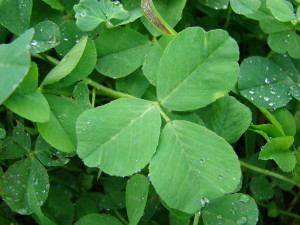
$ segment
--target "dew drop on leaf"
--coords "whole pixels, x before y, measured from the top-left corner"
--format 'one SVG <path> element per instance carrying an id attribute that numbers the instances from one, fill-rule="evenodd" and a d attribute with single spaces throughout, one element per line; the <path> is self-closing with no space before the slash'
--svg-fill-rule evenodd
<path id="1" fill-rule="evenodd" d="M 201 157 L 203 158 L 200 158 L 200 163 L 204 163 L 205 162 L 205 158 Z"/>
<path id="2" fill-rule="evenodd" d="M 247 218 L 243 216 L 244 217 L 240 217 L 236 222 L 237 225 L 243 225 L 247 223 Z"/>
<path id="3" fill-rule="evenodd" d="M 219 179 L 223 179 L 224 178 L 224 174 L 220 174 L 218 177 Z"/>
<path id="4" fill-rule="evenodd" d="M 241 195 L 240 195 L 238 199 L 240 202 L 244 202 L 245 203 L 249 202 L 250 199 L 249 196 L 248 196 L 244 194 L 243 194 Z"/>
<path id="5" fill-rule="evenodd" d="M 265 78 L 265 83 L 268 84 L 271 82 L 269 78 Z"/>
<path id="6" fill-rule="evenodd" d="M 217 218 L 220 219 L 222 218 L 222 215 L 218 215 Z"/>
<path id="7" fill-rule="evenodd" d="M 265 96 L 264 99 L 265 101 L 269 101 L 271 99 L 269 97 Z"/>
<path id="8" fill-rule="evenodd" d="M 205 198 L 203 198 L 200 200 L 202 208 L 203 207 L 204 207 L 209 204 L 209 199 L 208 199 L 204 197 Z"/>

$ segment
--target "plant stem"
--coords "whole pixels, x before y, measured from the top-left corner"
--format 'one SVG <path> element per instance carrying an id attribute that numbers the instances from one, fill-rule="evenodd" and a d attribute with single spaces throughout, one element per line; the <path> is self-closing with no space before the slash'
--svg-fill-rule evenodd
<path id="1" fill-rule="evenodd" d="M 200 216 L 200 214 L 202 213 L 199 212 L 195 213 L 194 218 L 193 225 L 198 225 Z"/>
<path id="2" fill-rule="evenodd" d="M 300 215 L 286 211 L 280 209 L 276 209 L 278 210 L 278 213 L 289 216 L 295 218 L 300 219 Z M 259 206 L 266 208 L 268 208 L 266 205 L 258 203 Z"/>
<path id="3" fill-rule="evenodd" d="M 96 91 L 96 88 L 93 88 L 92 93 L 92 102 L 91 103 L 92 107 L 95 107 Z"/>
<path id="4" fill-rule="evenodd" d="M 45 61 L 54 66 L 56 66 L 60 61 L 57 59 L 51 56 L 44 54 L 43 55 L 35 53 L 30 54 L 34 57 L 41 59 Z"/>
<path id="5" fill-rule="evenodd" d="M 300 187 L 300 185 L 295 182 L 294 180 L 280 174 L 264 169 L 262 169 L 258 167 L 252 165 L 240 160 L 241 167 L 242 166 L 246 168 L 263 174 L 277 178 Z"/>
<path id="6" fill-rule="evenodd" d="M 167 123 L 172 121 L 167 115 L 161 108 L 159 105 L 158 108 L 162 117 L 163 117 L 166 122 Z"/>
<path id="7" fill-rule="evenodd" d="M 224 27 L 225 30 L 229 29 L 228 28 L 231 17 L 232 11 L 231 7 L 229 7 L 228 10 L 226 20 Z"/>
<path id="8" fill-rule="evenodd" d="M 123 224 L 128 225 L 130 224 L 123 218 L 123 217 L 119 212 L 118 210 L 113 210 L 113 211 L 118 218 Z"/>
<path id="9" fill-rule="evenodd" d="M 108 96 L 114 98 L 135 98 L 134 96 L 120 92 L 114 90 L 110 88 L 103 86 L 103 85 L 96 82 L 88 78 L 83 78 L 82 80 L 86 82 L 91 86 L 95 88 L 103 95 Z"/>
<path id="10" fill-rule="evenodd" d="M 44 94 L 50 94 L 59 95 L 68 96 L 72 96 L 72 93 L 71 92 L 63 91 L 56 90 L 50 89 L 40 89 L 40 91 Z"/>

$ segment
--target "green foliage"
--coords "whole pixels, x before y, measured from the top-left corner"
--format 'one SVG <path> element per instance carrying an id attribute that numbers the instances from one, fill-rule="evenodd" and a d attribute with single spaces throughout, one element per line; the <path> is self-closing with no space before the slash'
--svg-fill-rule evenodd
<path id="1" fill-rule="evenodd" d="M 299 224 L 300 141 L 300 0 L 128 0 L 0 0 L 0 225 L 17 224 L 66 225 L 151 225 L 168 224 L 172 225 L 261 224 Z"/>

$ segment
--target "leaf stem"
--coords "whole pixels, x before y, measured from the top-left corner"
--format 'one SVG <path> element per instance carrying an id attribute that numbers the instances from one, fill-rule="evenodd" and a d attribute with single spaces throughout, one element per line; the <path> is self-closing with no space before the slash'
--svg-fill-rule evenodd
<path id="1" fill-rule="evenodd" d="M 162 117 L 163 117 L 167 124 L 168 123 L 172 121 L 163 110 L 162 110 L 160 106 L 158 104 L 158 108 Z"/>
<path id="2" fill-rule="evenodd" d="M 123 218 L 123 217 L 118 210 L 113 210 L 113 211 L 118 218 L 123 224 L 128 225 L 130 224 Z"/>
<path id="3" fill-rule="evenodd" d="M 56 66 L 60 61 L 57 59 L 51 56 L 44 54 L 31 53 L 31 54 L 33 57 L 41 59 L 45 61 L 54 66 Z"/>
<path id="4" fill-rule="evenodd" d="M 56 90 L 50 89 L 40 89 L 39 91 L 44 94 L 50 94 L 59 95 L 68 96 L 72 96 L 72 93 L 71 92 L 63 91 Z"/>
<path id="5" fill-rule="evenodd" d="M 241 167 L 242 166 L 246 168 L 260 173 L 263 174 L 277 178 L 300 187 L 300 184 L 299 184 L 292 179 L 289 178 L 280 174 L 264 169 L 262 169 L 258 167 L 252 165 L 240 160 Z"/>
<path id="6" fill-rule="evenodd" d="M 193 225 L 198 225 L 200 216 L 201 214 L 202 213 L 199 212 L 195 213 L 194 218 Z"/>
<path id="7" fill-rule="evenodd" d="M 300 215 L 286 211 L 280 209 L 276 209 L 278 210 L 278 213 L 289 216 L 295 218 L 300 219 Z M 269 207 L 263 204 L 257 203 L 259 206 L 266 208 L 267 208 Z"/>
<path id="8" fill-rule="evenodd" d="M 229 29 L 228 28 L 231 17 L 232 11 L 231 7 L 229 7 L 228 10 L 226 20 L 224 27 L 225 30 Z"/>
<path id="9" fill-rule="evenodd" d="M 83 78 L 82 80 L 86 82 L 91 86 L 97 89 L 99 94 L 99 92 L 103 95 L 108 96 L 114 98 L 135 98 L 134 96 L 120 92 L 114 90 L 92 80 L 88 78 Z"/>
<path id="10" fill-rule="evenodd" d="M 164 20 L 156 9 L 152 1 L 153 0 L 141 0 L 141 7 L 144 15 L 151 24 L 158 30 L 163 34 L 169 34 L 174 35 L 178 33 Z"/>

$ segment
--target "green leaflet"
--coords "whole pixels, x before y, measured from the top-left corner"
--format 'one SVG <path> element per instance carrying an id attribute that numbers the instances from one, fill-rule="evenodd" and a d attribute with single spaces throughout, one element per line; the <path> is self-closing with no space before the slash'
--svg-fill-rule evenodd
<path id="1" fill-rule="evenodd" d="M 59 86 L 64 86 L 69 85 L 78 80 L 85 77 L 91 73 L 95 65 L 96 61 L 96 53 L 93 41 L 91 41 L 87 36 L 83 36 L 80 40 L 68 53 L 59 63 L 57 66 L 56 66 L 48 73 L 43 82 L 42 85 L 48 85 L 59 81 L 61 82 L 55 85 Z"/>
<path id="2" fill-rule="evenodd" d="M 259 158 L 265 160 L 272 159 L 277 163 L 279 167 L 282 171 L 287 172 L 291 171 L 294 169 L 297 162 L 296 157 L 290 149 L 289 149 L 292 145 L 294 141 L 294 138 L 290 136 L 286 136 L 284 137 L 280 137 L 274 138 L 268 141 L 263 147 L 259 155 Z"/>
<path id="3" fill-rule="evenodd" d="M 16 89 L 14 92 L 3 104 L 8 108 L 17 114 L 29 120 L 36 122 L 45 122 L 49 120 L 50 116 L 50 109 L 47 101 L 41 93 L 37 92 L 38 80 L 38 69 L 36 64 L 32 62 L 30 69 L 22 82 Z"/>
<path id="4" fill-rule="evenodd" d="M 66 152 L 74 152 L 76 147 L 76 143 L 75 124 L 78 117 L 83 111 L 82 107 L 66 99 L 57 96 L 49 95 L 44 95 L 49 103 L 51 112 L 50 113 L 50 120 L 45 123 L 37 123 L 38 130 L 43 138 L 52 146 L 61 151 Z"/>
<path id="5" fill-rule="evenodd" d="M 180 210 L 184 212 L 192 214 L 200 210 L 206 203 L 233 191 L 239 182 L 241 174 L 239 163 L 236 155 L 229 144 L 222 138 L 205 128 L 199 125 L 190 122 L 177 120 L 169 123 L 165 126 L 162 132 L 157 152 L 150 162 L 150 180 L 157 192 L 169 207 Z"/>
<path id="6" fill-rule="evenodd" d="M 77 20 L 76 23 L 79 29 L 83 31 L 90 31 L 94 29 L 99 25 L 105 21 L 107 27 L 112 27 L 115 20 L 126 20 L 129 16 L 129 12 L 125 11 L 122 5 L 119 1 L 101 0 L 100 1 L 96 0 L 80 0 L 79 4 L 74 6 L 74 11 L 76 12 L 75 16 Z"/>
<path id="7" fill-rule="evenodd" d="M 32 53 L 36 53 L 43 52 L 56 46 L 60 44 L 61 38 L 60 30 L 57 24 L 50 21 L 43 21 L 34 26 L 35 33 L 33 37 L 32 41 L 30 44 L 30 50 Z"/>
<path id="8" fill-rule="evenodd" d="M 195 27 L 193 28 L 188 28 L 176 35 L 167 46 L 161 58 L 157 73 L 157 92 L 158 98 L 162 105 L 168 109 L 180 111 L 187 111 L 203 107 L 209 104 L 228 93 L 235 84 L 237 80 L 239 68 L 237 62 L 239 54 L 236 43 L 224 30 L 217 30 L 206 32 L 201 28 Z"/>
<path id="9" fill-rule="evenodd" d="M 21 82 L 24 78 L 28 71 L 30 66 L 30 59 L 29 52 L 27 46 L 30 42 L 34 32 L 32 28 L 21 35 L 19 38 L 15 39 L 12 43 L 8 44 L 4 44 L 0 45 L 0 52 L 1 56 L 0 63 L 0 105 L 8 98 Z"/>
<path id="10" fill-rule="evenodd" d="M 64 7 L 60 1 L 61 0 L 43 0 L 44 2 L 51 6 L 51 8 L 58 10 L 63 10 L 64 8 Z"/>
<path id="11" fill-rule="evenodd" d="M 227 142 L 232 143 L 236 142 L 245 131 L 246 131 L 250 124 L 252 119 L 251 111 L 246 106 L 242 104 L 233 97 L 229 96 L 224 97 L 219 99 L 210 105 L 204 108 L 199 110 L 199 114 L 201 118 L 204 122 L 207 128 L 213 131 L 225 139 Z"/>
<path id="12" fill-rule="evenodd" d="M 267 0 L 266 3 L 267 7 L 269 8 L 273 15 L 276 19 L 282 22 L 288 22 L 296 19 L 294 12 L 294 9 L 292 4 L 286 0 Z"/>
<path id="13" fill-rule="evenodd" d="M 98 167 L 106 173 L 111 175 L 124 176 L 130 175 L 140 170 L 147 165 L 155 152 L 158 142 L 161 121 L 157 105 L 151 102 L 139 99 L 118 99 L 103 106 L 88 110 L 81 114 L 77 121 L 76 129 L 78 144 L 77 152 L 79 157 L 83 160 L 86 165 L 90 167 Z"/>
<path id="14" fill-rule="evenodd" d="M 139 174 L 136 174 L 129 179 L 127 183 L 126 190 L 126 208 L 128 217 L 131 225 L 137 225 L 139 221 L 142 216 L 146 205 L 148 194 L 149 183 L 148 179 L 144 176 Z"/>
<path id="15" fill-rule="evenodd" d="M 0 193 L 4 200 L 12 209 L 20 214 L 25 215 L 32 214 L 33 210 L 30 203 L 31 199 L 28 193 L 32 191 L 36 198 L 38 206 L 41 206 L 47 198 L 49 187 L 49 182 L 47 172 L 45 168 L 34 158 L 26 158 L 28 159 L 23 159 L 10 166 L 3 176 L 0 181 Z M 10 182 L 14 180 L 17 182 Z"/>
<path id="16" fill-rule="evenodd" d="M 79 219 L 74 225 L 92 225 L 90 224 L 97 225 L 122 225 L 122 224 L 119 220 L 114 217 L 110 215 L 102 214 L 89 214 Z"/>
<path id="17" fill-rule="evenodd" d="M 290 87 L 294 82 L 283 72 L 281 68 L 271 61 L 262 57 L 255 56 L 257 57 L 250 57 L 244 60 L 241 65 L 238 86 L 241 94 L 255 105 L 260 106 L 266 109 L 274 109 L 285 106 L 291 99 L 289 92 Z"/>
<path id="18" fill-rule="evenodd" d="M 271 184 L 265 176 L 263 176 L 259 175 L 252 178 L 250 184 L 250 189 L 253 194 L 260 199 L 266 200 L 272 198 L 274 195 L 274 189 Z"/>
<path id="19" fill-rule="evenodd" d="M 148 39 L 143 35 L 129 28 L 125 27 L 117 28 L 105 31 L 94 41 L 96 46 L 98 59 L 95 69 L 104 75 L 114 78 L 118 78 L 126 76 L 134 71 L 143 64 L 145 56 L 149 49 L 150 43 Z"/>
<path id="20" fill-rule="evenodd" d="M 7 0 L 2 0 L 0 3 L 1 7 L 0 8 L 0 23 L 9 30 L 13 33 L 19 35 L 22 33 L 29 27 L 31 14 L 33 5 L 32 0 L 17 0 L 19 1 L 13 0 L 15 1 Z"/>
<path id="21" fill-rule="evenodd" d="M 235 13 L 240 14 L 250 14 L 254 12 L 258 9 L 259 9 L 261 2 L 261 0 L 250 0 L 252 1 L 246 0 L 230 0 L 230 5 Z"/>
<path id="22" fill-rule="evenodd" d="M 248 195 L 240 193 L 230 194 L 215 200 L 203 209 L 202 213 L 203 221 L 204 225 L 217 224 L 230 224 L 245 225 L 243 224 L 252 225 L 256 225 L 258 220 L 258 209 L 256 204 L 253 198 Z"/>

